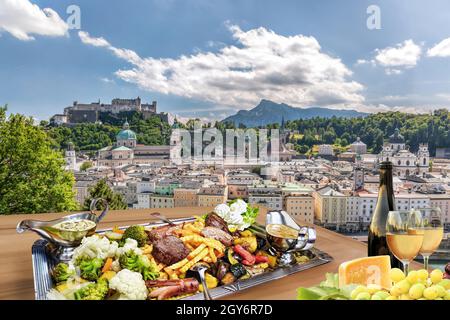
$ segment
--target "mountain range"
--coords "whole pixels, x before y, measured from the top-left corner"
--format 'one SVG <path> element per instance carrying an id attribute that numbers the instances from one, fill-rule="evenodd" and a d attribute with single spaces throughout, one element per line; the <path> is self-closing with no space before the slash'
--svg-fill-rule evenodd
<path id="1" fill-rule="evenodd" d="M 282 103 L 277 103 L 263 98 L 257 106 L 250 110 L 240 110 L 235 114 L 224 119 L 222 122 L 233 122 L 237 127 L 240 123 L 248 127 L 256 127 L 274 123 L 281 123 L 283 118 L 286 122 L 288 120 L 307 119 L 317 117 L 329 118 L 334 116 L 339 117 L 351 118 L 358 117 L 364 117 L 369 114 L 352 110 L 339 110 L 320 107 L 298 108 Z"/>

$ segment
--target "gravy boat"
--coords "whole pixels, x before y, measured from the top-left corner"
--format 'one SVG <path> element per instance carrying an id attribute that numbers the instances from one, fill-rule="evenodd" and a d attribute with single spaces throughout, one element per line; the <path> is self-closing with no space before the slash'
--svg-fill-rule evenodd
<path id="1" fill-rule="evenodd" d="M 298 225 L 290 216 L 286 211 L 269 211 L 266 216 L 266 228 L 267 240 L 270 246 L 271 253 L 276 254 L 279 258 L 279 264 L 282 266 L 286 266 L 295 263 L 295 258 L 293 253 L 297 251 L 308 250 L 313 247 L 316 239 L 316 232 L 313 228 L 304 226 L 304 227 Z M 276 236 L 267 232 L 267 225 L 282 225 L 290 228 L 296 231 L 297 237 L 292 237 L 288 238 L 286 237 Z"/>
<path id="2" fill-rule="evenodd" d="M 70 260 L 73 249 L 78 246 L 83 238 L 94 234 L 98 223 L 102 220 L 108 211 L 109 207 L 106 200 L 100 198 L 96 199 L 93 199 L 90 205 L 90 212 L 82 212 L 69 215 L 56 219 L 48 221 L 30 220 L 24 220 L 17 224 L 16 230 L 18 233 L 22 233 L 28 230 L 35 232 L 50 243 L 54 249 L 52 253 L 60 260 Z M 76 221 L 78 220 L 89 220 L 95 222 L 95 224 L 91 229 L 80 231 L 71 231 L 54 228 L 53 226 L 61 222 L 72 221 Z M 102 202 L 105 208 L 98 217 L 94 212 L 98 202 Z"/>

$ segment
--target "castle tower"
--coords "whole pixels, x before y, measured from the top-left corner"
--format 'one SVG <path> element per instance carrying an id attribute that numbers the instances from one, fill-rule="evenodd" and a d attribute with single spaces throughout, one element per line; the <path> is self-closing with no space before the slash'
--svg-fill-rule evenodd
<path id="1" fill-rule="evenodd" d="M 76 154 L 73 143 L 71 142 L 69 142 L 66 149 L 65 153 L 66 169 L 69 170 L 73 171 L 75 170 L 76 162 Z"/>

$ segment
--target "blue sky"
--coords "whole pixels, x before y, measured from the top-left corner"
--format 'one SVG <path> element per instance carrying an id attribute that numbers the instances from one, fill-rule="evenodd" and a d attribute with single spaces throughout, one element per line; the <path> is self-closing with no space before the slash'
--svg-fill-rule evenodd
<path id="1" fill-rule="evenodd" d="M 44 120 L 77 100 L 81 102 L 101 101 L 108 102 L 115 97 L 129 98 L 139 96 L 145 101 L 157 100 L 159 110 L 171 112 L 183 117 L 196 117 L 220 119 L 240 109 L 249 109 L 264 98 L 300 107 L 323 106 L 374 112 L 392 110 L 419 112 L 450 106 L 450 39 L 450 2 L 443 0 L 422 1 L 416 0 L 365 1 L 361 0 L 327 1 L 201 0 L 184 1 L 170 0 L 80 0 L 60 1 L 4 0 L 0 3 L 0 104 L 8 103 L 10 112 L 21 112 Z M 65 22 L 68 16 L 65 9 L 74 3 L 81 9 L 81 30 L 68 29 Z M 381 16 L 381 30 L 369 30 L 366 25 L 368 5 L 379 5 Z M 52 8 L 52 19 L 42 15 L 43 8 Z"/>

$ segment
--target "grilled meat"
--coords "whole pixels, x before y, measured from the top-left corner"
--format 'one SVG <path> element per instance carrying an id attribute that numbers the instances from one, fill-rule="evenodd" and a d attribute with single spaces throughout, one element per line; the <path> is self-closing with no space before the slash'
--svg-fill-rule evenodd
<path id="1" fill-rule="evenodd" d="M 219 241 L 226 246 L 231 246 L 233 242 L 233 237 L 228 233 L 216 227 L 209 226 L 204 228 L 203 228 L 201 232 L 201 235 L 207 238 L 211 238 Z"/>
<path id="2" fill-rule="evenodd" d="M 152 255 L 157 261 L 166 265 L 171 265 L 187 257 L 190 251 L 178 237 L 171 235 L 167 235 L 153 242 L 153 246 Z"/>
<path id="3" fill-rule="evenodd" d="M 205 225 L 208 226 L 217 228 L 225 232 L 225 233 L 229 233 L 228 226 L 224 219 L 214 213 L 209 213 L 206 217 L 205 221 Z"/>
<path id="4" fill-rule="evenodd" d="M 184 294 L 195 293 L 199 288 L 199 282 L 194 278 L 185 278 L 187 279 L 173 280 L 152 280 L 146 281 L 146 284 L 149 289 L 156 288 L 152 290 L 149 294 L 149 298 L 156 298 L 160 300 L 166 299 L 171 297 L 180 295 Z"/>
<path id="5" fill-rule="evenodd" d="M 153 243 L 158 240 L 163 238 L 169 235 L 173 235 L 173 232 L 178 229 L 180 229 L 180 226 L 176 226 L 166 225 L 167 226 L 158 227 L 153 229 L 149 231 L 147 231 L 148 237 L 148 241 L 149 243 Z"/>

